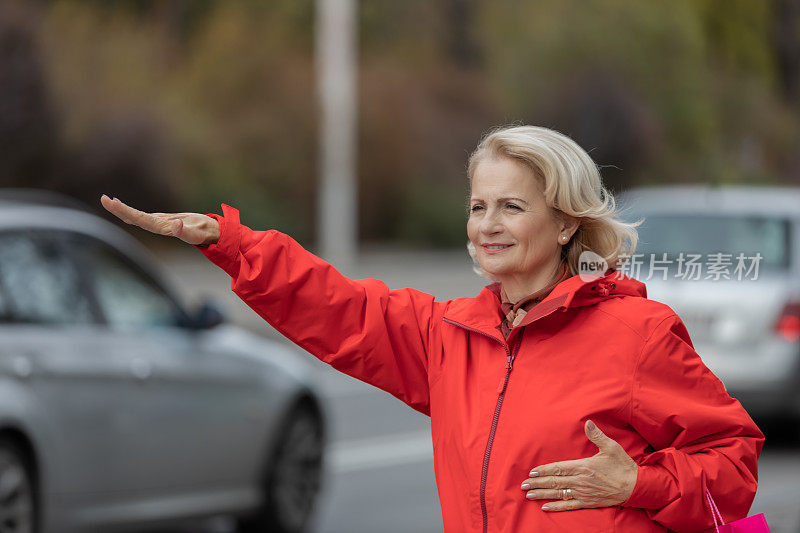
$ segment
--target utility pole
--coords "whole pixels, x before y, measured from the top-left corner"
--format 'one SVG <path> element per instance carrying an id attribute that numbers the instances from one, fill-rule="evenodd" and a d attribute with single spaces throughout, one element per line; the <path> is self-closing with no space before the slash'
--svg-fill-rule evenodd
<path id="1" fill-rule="evenodd" d="M 316 0 L 315 53 L 320 119 L 318 222 L 319 255 L 342 270 L 347 271 L 356 264 L 358 250 L 358 224 L 356 155 L 357 151 L 357 0 Z"/>

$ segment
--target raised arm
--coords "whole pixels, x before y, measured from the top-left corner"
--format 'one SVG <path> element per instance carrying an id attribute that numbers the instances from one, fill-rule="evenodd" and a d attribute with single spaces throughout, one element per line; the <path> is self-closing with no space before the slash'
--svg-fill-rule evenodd
<path id="1" fill-rule="evenodd" d="M 222 204 L 224 217 L 216 214 L 200 215 L 195 213 L 169 214 L 148 214 L 104 198 L 104 206 L 125 221 L 156 233 L 174 236 L 193 244 L 207 257 L 231 276 L 231 288 L 243 301 L 286 337 L 334 368 L 391 393 L 418 411 L 429 414 L 429 358 L 435 321 L 432 317 L 439 309 L 432 296 L 412 289 L 390 290 L 383 282 L 374 279 L 352 280 L 342 275 L 329 264 L 305 250 L 289 236 L 274 230 L 255 231 L 240 223 L 238 209 Z"/>
<path id="2" fill-rule="evenodd" d="M 757 487 L 757 462 L 764 440 L 763 435 L 740 404 L 727 394 L 722 384 L 704 365 L 690 343 L 687 331 L 677 315 L 664 320 L 656 329 L 647 342 L 640 357 L 633 386 L 630 417 L 632 426 L 656 449 L 639 461 L 638 476 L 634 491 L 623 505 L 644 508 L 652 519 L 677 532 L 697 531 L 715 526 L 705 501 L 705 489 L 710 491 L 726 521 L 744 518 L 751 506 Z"/>

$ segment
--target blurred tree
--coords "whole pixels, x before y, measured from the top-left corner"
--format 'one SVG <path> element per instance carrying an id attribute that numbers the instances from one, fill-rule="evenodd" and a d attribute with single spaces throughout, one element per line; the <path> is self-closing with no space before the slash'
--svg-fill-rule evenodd
<path id="1" fill-rule="evenodd" d="M 94 127 L 66 161 L 53 188 L 82 200 L 95 207 L 100 195 L 104 193 L 124 199 L 132 205 L 145 206 L 148 211 L 165 212 L 178 209 L 179 203 L 176 197 L 174 184 L 166 174 L 167 165 L 163 162 L 167 149 L 164 137 L 165 130 L 148 110 L 128 110 L 119 109 L 103 117 Z"/>
<path id="2" fill-rule="evenodd" d="M 109 14 L 123 12 L 134 16 L 140 21 L 150 18 L 165 24 L 173 36 L 181 40 L 188 37 L 192 32 L 197 24 L 207 17 L 217 0 L 171 0 L 167 1 L 159 0 L 82 0 L 82 4 L 94 12 Z M 61 4 L 64 0 L 45 0 L 50 4 Z"/>
<path id="3" fill-rule="evenodd" d="M 478 65 L 481 59 L 479 46 L 474 35 L 476 26 L 475 19 L 477 4 L 477 0 L 446 0 L 444 18 L 447 22 L 447 31 L 443 33 L 445 37 L 445 47 L 448 52 L 447 55 L 454 66 L 462 68 L 470 68 Z"/>
<path id="4" fill-rule="evenodd" d="M 775 71 L 770 42 L 770 29 L 773 10 L 769 2 L 753 2 L 749 0 L 696 0 L 693 5 L 700 19 L 707 44 L 709 63 L 729 72 L 751 74 L 770 80 L 774 75 Z"/>
<path id="5" fill-rule="evenodd" d="M 43 73 L 43 66 L 37 41 L 38 31 L 35 10 L 23 3 L 7 0 L 0 2 L 0 186 L 27 187 L 45 187 L 51 182 L 58 157 L 57 121 Z"/>
<path id="6" fill-rule="evenodd" d="M 454 0 L 443 3 L 411 0 L 403 3 L 388 1 L 365 2 L 361 7 L 362 57 L 360 95 L 360 142 L 359 165 L 360 189 L 360 234 L 365 242 L 392 239 L 428 246 L 461 246 L 465 241 L 466 160 L 484 132 L 502 118 L 479 62 L 480 51 L 477 39 L 460 50 L 456 50 L 453 38 L 475 34 L 474 17 L 477 0 Z"/>
<path id="7" fill-rule="evenodd" d="M 614 188 L 621 189 L 636 185 L 639 177 L 636 173 L 651 161 L 655 150 L 663 141 L 660 125 L 650 107 L 633 91 L 632 84 L 626 82 L 624 77 L 616 75 L 606 70 L 595 71 L 588 69 L 577 74 L 574 79 L 566 80 L 561 92 L 541 113 L 541 122 L 556 125 L 556 129 L 569 135 L 585 148 L 601 169 L 605 182 Z"/>
<path id="8" fill-rule="evenodd" d="M 774 45 L 780 83 L 784 98 L 789 102 L 796 104 L 800 103 L 800 0 L 774 0 L 773 17 L 774 36 L 772 41 Z"/>
<path id="9" fill-rule="evenodd" d="M 59 186 L 74 192 L 76 188 L 94 191 L 100 183 L 107 190 L 127 191 L 128 198 L 151 210 L 218 211 L 220 202 L 229 202 L 250 211 L 248 221 L 254 225 L 280 228 L 307 242 L 312 236 L 313 221 L 314 137 L 313 74 L 310 51 L 311 2 L 282 1 L 265 4 L 242 1 L 214 2 L 193 24 L 188 38 L 176 40 L 171 22 L 177 15 L 155 1 L 149 9 L 111 2 L 56 1 L 48 12 L 46 40 L 52 84 L 64 109 L 65 125 L 64 145 L 72 157 Z"/>
<path id="10" fill-rule="evenodd" d="M 465 160 L 485 131 L 501 123 L 536 123 L 566 132 L 587 148 L 613 190 L 641 183 L 688 181 L 733 182 L 800 181 L 800 119 L 798 115 L 797 0 L 658 0 L 654 2 L 620 2 L 616 0 L 444 0 L 372 0 L 360 3 L 360 149 L 359 160 L 361 236 L 366 241 L 399 240 L 425 245 L 464 245 Z M 239 206 L 252 226 L 278 228 L 308 245 L 314 239 L 317 138 L 315 80 L 313 62 L 313 0 L 173 0 L 54 0 L 23 4 L 0 0 L 0 51 L 0 181 L 54 187 L 94 202 L 97 192 L 113 192 L 147 208 L 218 211 L 220 201 Z"/>
<path id="11" fill-rule="evenodd" d="M 184 61 L 170 76 L 173 127 L 178 139 L 180 186 L 192 204 L 204 209 L 218 211 L 220 201 L 235 203 L 250 212 L 248 219 L 254 225 L 277 228 L 290 233 L 302 243 L 313 240 L 316 217 L 314 197 L 317 153 L 315 89 L 310 27 L 313 12 L 311 1 L 282 0 L 268 3 L 219 2 L 192 39 Z"/>
<path id="12" fill-rule="evenodd" d="M 540 124 L 564 131 L 589 150 L 598 164 L 609 168 L 605 176 L 611 188 L 621 188 L 642 180 L 686 179 L 685 172 L 693 167 L 692 161 L 713 150 L 717 132 L 713 110 L 705 83 L 703 36 L 689 0 L 666 2 L 619 2 L 611 0 L 544 0 L 537 2 L 484 3 L 480 18 L 488 72 L 506 114 L 527 123 Z"/>
<path id="13" fill-rule="evenodd" d="M 800 143 L 800 131 L 797 109 L 792 110 L 792 79 L 796 79 L 797 73 L 792 74 L 792 53 L 797 44 L 796 13 L 792 14 L 793 0 L 775 0 L 771 2 L 751 2 L 747 0 L 704 0 L 694 4 L 703 27 L 707 45 L 708 82 L 720 126 L 718 136 L 719 151 L 715 156 L 718 165 L 707 178 L 712 181 L 794 181 L 800 183 L 800 153 L 796 148 Z"/>
<path id="14" fill-rule="evenodd" d="M 493 105 L 486 83 L 480 74 L 449 68 L 420 72 L 401 65 L 378 62 L 365 64 L 362 68 L 359 166 L 361 205 L 361 235 L 364 240 L 403 239 L 426 245 L 442 245 L 443 235 L 450 235 L 449 245 L 460 245 L 465 238 L 466 159 L 488 126 L 496 122 L 499 114 Z M 426 239 L 418 229 L 428 226 L 431 238 Z M 450 226 L 438 228 L 443 219 L 449 220 Z M 446 213 L 433 214 L 436 207 Z"/>
<path id="15" fill-rule="evenodd" d="M 138 24 L 136 14 L 123 9 L 99 9 L 92 3 L 57 2 L 47 11 L 40 39 L 44 46 L 50 87 L 58 99 L 62 127 L 59 132 L 60 158 L 57 172 L 49 187 L 95 206 L 100 193 L 112 194 L 153 211 L 169 211 L 177 208 L 174 183 L 169 180 L 169 135 L 160 118 L 157 105 L 160 88 L 156 82 L 166 69 L 158 60 L 160 49 L 158 39 L 148 38 L 155 33 L 155 24 Z"/>

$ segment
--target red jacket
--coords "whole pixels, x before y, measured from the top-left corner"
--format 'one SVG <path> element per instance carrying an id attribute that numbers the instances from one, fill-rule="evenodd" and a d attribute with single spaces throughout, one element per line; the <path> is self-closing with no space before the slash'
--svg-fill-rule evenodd
<path id="1" fill-rule="evenodd" d="M 680 319 L 667 306 L 647 299 L 643 283 L 614 274 L 588 283 L 575 276 L 559 284 L 504 340 L 498 328 L 502 318 L 497 284 L 485 288 L 475 297 L 436 302 L 433 296 L 413 289 L 392 290 L 376 279 L 350 280 L 277 230 L 254 231 L 239 223 L 238 210 L 223 204 L 224 217 L 210 213 L 222 225 L 219 243 L 199 249 L 232 277 L 232 290 L 283 335 L 334 368 L 387 391 L 431 419 L 435 472 L 445 532 L 628 532 L 701 531 L 714 526 L 703 496 L 707 486 L 727 521 L 743 518 L 748 512 L 757 488 L 757 461 L 764 437 L 741 406 L 700 360 Z M 598 450 L 584 435 L 585 420 L 592 419 L 605 434 L 619 443 L 639 465 L 635 489 L 626 503 L 616 507 L 557 512 L 542 512 L 543 500 L 527 501 L 520 485 L 534 465 L 593 456 Z"/>

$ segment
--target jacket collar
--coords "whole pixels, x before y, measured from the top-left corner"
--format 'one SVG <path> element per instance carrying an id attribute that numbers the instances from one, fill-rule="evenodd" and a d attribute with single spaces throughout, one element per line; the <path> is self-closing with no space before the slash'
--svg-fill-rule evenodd
<path id="1" fill-rule="evenodd" d="M 515 329 L 525 326 L 553 312 L 592 305 L 605 300 L 625 296 L 646 297 L 646 288 L 643 283 L 615 271 L 611 271 L 602 277 L 590 279 L 575 275 L 559 283 L 546 298 L 530 310 Z M 450 304 L 444 314 L 444 320 L 482 333 L 502 341 L 502 336 L 497 329 L 504 317 L 501 310 L 500 283 L 494 283 L 483 288 L 476 297 L 455 299 Z"/>

